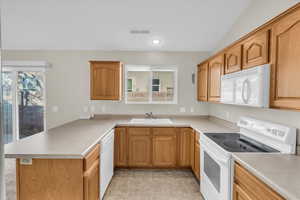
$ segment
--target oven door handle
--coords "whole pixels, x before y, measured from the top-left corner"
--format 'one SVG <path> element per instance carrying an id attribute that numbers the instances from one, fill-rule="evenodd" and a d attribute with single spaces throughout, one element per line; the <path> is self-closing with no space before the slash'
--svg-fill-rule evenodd
<path id="1" fill-rule="evenodd" d="M 211 157 L 212 155 L 213 159 L 219 163 L 221 163 L 223 165 L 227 165 L 229 160 L 227 159 L 221 159 L 217 157 L 219 156 L 217 156 L 212 152 L 207 149 L 209 149 L 208 145 L 207 145 L 203 143 L 201 143 L 202 147 L 203 150 L 203 146 L 205 150 Z"/>

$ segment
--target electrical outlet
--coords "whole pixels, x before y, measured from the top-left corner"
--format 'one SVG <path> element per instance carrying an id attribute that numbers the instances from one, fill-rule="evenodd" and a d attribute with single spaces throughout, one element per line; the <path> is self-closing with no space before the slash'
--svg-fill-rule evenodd
<path id="1" fill-rule="evenodd" d="M 184 107 L 180 107 L 180 111 L 181 113 L 185 113 L 186 112 L 186 108 Z"/>

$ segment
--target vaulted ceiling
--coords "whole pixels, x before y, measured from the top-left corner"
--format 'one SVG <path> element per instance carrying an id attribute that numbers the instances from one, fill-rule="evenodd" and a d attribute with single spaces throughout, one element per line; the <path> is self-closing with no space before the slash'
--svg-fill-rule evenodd
<path id="1" fill-rule="evenodd" d="M 151 50 L 174 51 L 210 51 L 214 49 L 218 43 L 230 29 L 240 15 L 247 7 L 251 0 L 139 0 L 2 0 L 2 42 L 4 49 L 88 49 L 111 50 Z M 129 30 L 149 30 L 150 34 L 131 34 Z M 161 43 L 158 45 L 151 44 L 154 39 L 158 39 Z"/>

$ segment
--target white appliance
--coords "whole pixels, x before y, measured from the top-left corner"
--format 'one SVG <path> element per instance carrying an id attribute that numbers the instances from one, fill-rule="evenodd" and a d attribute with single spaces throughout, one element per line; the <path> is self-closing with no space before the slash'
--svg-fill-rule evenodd
<path id="1" fill-rule="evenodd" d="M 258 107 L 269 107 L 269 100 L 270 78 L 270 64 L 259 66 L 245 70 L 221 76 L 221 103 L 230 104 L 249 106 Z"/>
<path id="2" fill-rule="evenodd" d="M 113 128 L 101 141 L 100 161 L 100 200 L 102 200 L 106 190 L 113 176 L 114 168 L 114 142 L 114 130 Z"/>
<path id="3" fill-rule="evenodd" d="M 232 200 L 233 169 L 232 152 L 281 153 L 294 154 L 296 150 L 296 130 L 295 128 L 269 122 L 257 120 L 252 118 L 242 117 L 237 124 L 240 128 L 240 133 L 205 133 L 200 136 L 201 151 L 200 155 L 201 163 L 201 182 L 200 189 L 202 194 L 206 200 Z"/>

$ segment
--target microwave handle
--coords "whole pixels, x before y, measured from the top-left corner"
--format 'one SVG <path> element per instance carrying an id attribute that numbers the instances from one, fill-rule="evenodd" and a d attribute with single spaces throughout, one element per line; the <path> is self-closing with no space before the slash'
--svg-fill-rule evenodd
<path id="1" fill-rule="evenodd" d="M 244 80 L 242 88 L 242 98 L 244 103 L 246 104 L 248 103 L 251 96 L 251 90 L 250 83 L 249 79 L 245 79 L 247 80 Z M 247 97 L 245 97 L 245 87 L 247 87 Z"/>

